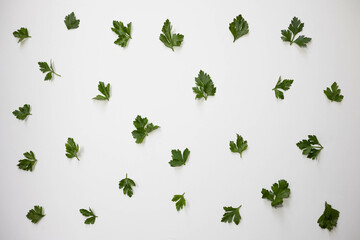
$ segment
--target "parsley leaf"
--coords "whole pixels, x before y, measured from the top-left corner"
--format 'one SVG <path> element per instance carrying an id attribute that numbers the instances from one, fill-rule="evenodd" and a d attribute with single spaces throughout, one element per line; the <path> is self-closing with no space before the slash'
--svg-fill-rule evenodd
<path id="1" fill-rule="evenodd" d="M 164 24 L 162 28 L 162 33 L 159 38 L 161 42 L 163 42 L 165 46 L 172 49 L 173 52 L 174 50 L 173 46 L 180 46 L 183 40 L 184 36 L 185 35 L 179 34 L 172 34 L 171 32 L 172 28 L 171 23 L 168 18 L 164 23 Z"/>
<path id="2" fill-rule="evenodd" d="M 109 101 L 110 95 L 110 84 L 108 83 L 105 88 L 105 83 L 100 81 L 98 85 L 98 90 L 104 95 L 98 95 L 92 99 L 99 100 L 105 100 Z"/>
<path id="3" fill-rule="evenodd" d="M 13 36 L 17 38 L 18 38 L 18 43 L 19 43 L 28 38 L 31 38 L 31 36 L 29 36 L 27 28 L 21 27 L 23 28 L 18 29 L 18 30 L 13 32 Z"/>
<path id="4" fill-rule="evenodd" d="M 32 223 L 37 223 L 45 216 L 43 212 L 43 208 L 40 206 L 34 206 L 34 209 L 29 210 L 26 216 L 29 220 L 31 220 Z"/>
<path id="5" fill-rule="evenodd" d="M 118 39 L 113 43 L 122 47 L 126 47 L 128 40 L 131 39 L 131 28 L 132 24 L 131 22 L 127 24 L 127 28 L 121 21 L 115 21 L 114 19 L 113 24 L 113 26 L 112 31 L 118 35 Z"/>
<path id="6" fill-rule="evenodd" d="M 90 207 L 89 206 L 89 210 L 83 209 L 81 209 L 79 210 L 82 215 L 86 217 L 88 217 L 85 221 L 84 223 L 87 224 L 94 224 L 96 219 L 98 216 L 95 215 Z"/>
<path id="7" fill-rule="evenodd" d="M 79 159 L 79 158 L 77 154 L 78 154 L 79 149 L 79 145 L 75 143 L 74 139 L 72 138 L 68 138 L 66 145 L 65 143 L 66 151 L 66 156 L 71 159 L 75 157 L 75 159 L 76 157 L 78 161 Z"/>
<path id="8" fill-rule="evenodd" d="M 123 191 L 124 195 L 128 195 L 131 198 L 133 194 L 133 190 L 132 187 L 137 185 L 135 183 L 132 179 L 131 179 L 127 177 L 127 173 L 126 176 L 126 178 L 121 180 L 119 183 L 119 189 L 123 189 Z"/>
<path id="9" fill-rule="evenodd" d="M 285 91 L 289 90 L 293 82 L 293 80 L 285 79 L 282 82 L 281 80 L 281 76 L 280 76 L 276 85 L 272 90 L 274 90 L 276 98 L 280 99 L 284 99 L 284 95 L 282 91 L 278 90 L 281 89 Z"/>
<path id="10" fill-rule="evenodd" d="M 190 153 L 189 149 L 187 148 L 186 148 L 183 153 L 183 155 L 179 149 L 171 151 L 172 155 L 172 159 L 169 163 L 171 167 L 176 167 L 180 166 L 185 165 L 185 164 Z"/>
<path id="11" fill-rule="evenodd" d="M 304 36 L 305 35 L 301 35 L 295 40 L 294 40 L 297 34 L 303 30 L 304 24 L 296 17 L 294 17 L 291 22 L 291 23 L 288 28 L 288 30 L 281 30 L 282 37 L 281 38 L 282 40 L 286 42 L 290 42 L 290 46 L 291 45 L 294 43 L 295 43 L 300 47 L 307 47 L 307 42 L 308 44 L 311 40 L 312 39 Z"/>
<path id="12" fill-rule="evenodd" d="M 26 159 L 19 160 L 18 167 L 18 168 L 27 171 L 31 171 L 32 173 L 35 164 L 37 161 L 33 152 L 31 151 L 23 154 Z"/>
<path id="13" fill-rule="evenodd" d="M 282 179 L 283 180 L 279 180 L 278 183 L 274 183 L 271 188 L 272 190 L 273 191 L 269 191 L 263 188 L 261 192 L 262 193 L 262 197 L 271 201 L 271 205 L 274 207 L 281 205 L 283 202 L 283 198 L 288 198 L 290 194 L 290 190 L 288 187 L 289 183 L 288 185 L 287 181 Z"/>
<path id="14" fill-rule="evenodd" d="M 206 101 L 208 96 L 214 96 L 216 92 L 216 86 L 215 88 L 213 82 L 208 74 L 203 72 L 201 69 L 197 77 L 196 76 L 195 80 L 197 87 L 192 87 L 193 91 L 196 95 L 195 99 L 199 99 L 204 98 Z"/>
<path id="15" fill-rule="evenodd" d="M 159 126 L 155 125 L 154 125 L 151 123 L 148 124 L 148 120 L 146 117 L 142 118 L 139 114 L 133 122 L 134 126 L 135 126 L 136 130 L 132 131 L 132 135 L 135 140 L 136 138 L 136 143 L 142 143 L 145 137 L 148 136 L 149 133 L 159 128 Z"/>
<path id="16" fill-rule="evenodd" d="M 234 38 L 233 42 L 234 42 L 241 37 L 249 32 L 249 27 L 247 21 L 243 18 L 241 14 L 234 18 L 232 23 L 229 24 L 229 29 L 231 32 Z"/>
<path id="17" fill-rule="evenodd" d="M 339 211 L 331 207 L 331 205 L 326 202 L 325 203 L 325 208 L 323 213 L 317 221 L 320 227 L 324 229 L 326 228 L 330 231 L 334 228 L 332 227 L 336 227 L 338 218 L 339 218 Z"/>
<path id="18" fill-rule="evenodd" d="M 183 195 L 174 195 L 173 199 L 172 197 L 172 202 L 176 202 L 176 207 L 177 211 L 181 211 L 179 210 L 183 209 L 184 206 L 186 206 L 186 201 L 184 197 L 184 194 L 186 193 L 181 194 Z"/>
<path id="19" fill-rule="evenodd" d="M 337 83 L 335 82 L 331 85 L 331 89 L 329 88 L 327 88 L 324 92 L 328 99 L 332 101 L 341 102 L 345 96 L 341 95 L 341 89 L 339 89 Z"/>
<path id="20" fill-rule="evenodd" d="M 50 59 L 50 67 L 47 62 L 38 62 L 39 68 L 40 66 L 40 71 L 44 73 L 47 73 L 44 80 L 49 80 L 53 79 L 53 74 L 57 75 L 57 76 L 61 77 L 62 76 L 56 73 L 55 72 L 53 67 L 53 63 Z"/>
<path id="21" fill-rule="evenodd" d="M 73 29 L 77 29 L 79 26 L 80 20 L 77 20 L 75 15 L 73 11 L 72 13 L 66 16 L 64 21 L 66 26 L 68 30 Z"/>
<path id="22" fill-rule="evenodd" d="M 237 133 L 237 137 L 236 144 L 234 141 L 230 141 L 230 148 L 231 152 L 235 153 L 239 153 L 240 155 L 241 158 L 242 156 L 242 152 L 246 150 L 248 146 L 248 145 L 246 140 L 244 141 L 243 137 L 238 134 Z"/>
<path id="23" fill-rule="evenodd" d="M 230 207 L 223 207 L 223 208 L 225 211 L 221 220 L 221 222 L 229 223 L 234 222 L 237 226 L 240 222 L 241 218 L 239 211 L 240 207 L 241 209 L 241 204 L 240 206 L 236 208 Z"/>
<path id="24" fill-rule="evenodd" d="M 314 135 L 308 135 L 308 140 L 305 140 L 305 139 L 301 141 L 296 144 L 299 148 L 299 149 L 303 151 L 302 153 L 303 155 L 307 155 L 307 158 L 316 159 L 318 155 L 323 148 L 323 147 L 319 142 L 316 136 Z"/>
<path id="25" fill-rule="evenodd" d="M 23 107 L 19 107 L 19 110 L 16 110 L 12 112 L 15 117 L 20 120 L 25 120 L 25 118 L 29 115 L 33 115 L 30 112 L 30 106 L 29 104 L 25 104 Z"/>

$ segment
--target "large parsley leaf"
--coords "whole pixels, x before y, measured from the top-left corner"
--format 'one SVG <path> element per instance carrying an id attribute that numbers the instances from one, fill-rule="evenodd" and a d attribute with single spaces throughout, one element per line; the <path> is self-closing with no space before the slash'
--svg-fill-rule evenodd
<path id="1" fill-rule="evenodd" d="M 171 167 L 176 167 L 180 166 L 185 165 L 185 164 L 190 153 L 189 149 L 187 148 L 186 148 L 183 153 L 183 155 L 179 149 L 171 151 L 172 155 L 172 159 L 169 163 Z"/>
<path id="2" fill-rule="evenodd" d="M 248 146 L 246 139 L 245 142 L 243 138 L 243 137 L 238 134 L 237 133 L 237 137 L 236 144 L 234 141 L 230 141 L 230 148 L 231 152 L 235 153 L 239 153 L 240 155 L 241 158 L 242 156 L 242 152 L 246 150 Z"/>
<path id="3" fill-rule="evenodd" d="M 132 187 L 137 185 L 135 183 L 132 179 L 131 179 L 127 177 L 127 173 L 126 176 L 126 178 L 121 180 L 119 183 L 119 189 L 123 189 L 123 191 L 124 195 L 128 195 L 131 198 L 133 194 L 133 190 Z"/>
<path id="4" fill-rule="evenodd" d="M 45 216 L 43 212 L 43 207 L 39 206 L 34 206 L 34 209 L 29 210 L 26 216 L 29 220 L 31 220 L 32 223 L 37 223 Z"/>
<path id="5" fill-rule="evenodd" d="M 288 198 L 290 194 L 290 189 L 288 188 L 289 184 L 288 185 L 287 181 L 282 179 L 283 180 L 279 180 L 278 183 L 274 183 L 271 188 L 273 190 L 271 191 L 263 188 L 261 192 L 262 193 L 262 197 L 271 201 L 271 205 L 274 207 L 281 205 L 283 202 L 283 198 Z"/>
<path id="6" fill-rule="evenodd" d="M 324 92 L 328 99 L 332 101 L 341 102 L 345 96 L 341 95 L 341 88 L 340 90 L 336 82 L 335 82 L 331 85 L 331 89 L 329 88 L 327 88 Z"/>
<path id="7" fill-rule="evenodd" d="M 282 81 L 280 76 L 276 85 L 272 90 L 274 89 L 276 98 L 280 99 L 284 99 L 284 95 L 282 91 L 278 90 L 281 89 L 285 91 L 289 90 L 293 82 L 293 80 L 285 79 Z"/>
<path id="8" fill-rule="evenodd" d="M 30 112 L 30 106 L 29 104 L 25 104 L 23 107 L 19 107 L 19 110 L 16 110 L 12 112 L 15 117 L 20 120 L 25 120 L 28 115 L 33 115 Z"/>
<path id="9" fill-rule="evenodd" d="M 13 36 L 17 38 L 18 38 L 18 43 L 19 43 L 28 38 L 31 38 L 31 35 L 30 37 L 27 29 L 28 28 L 21 27 L 23 28 L 18 29 L 18 30 L 13 32 Z"/>
<path id="10" fill-rule="evenodd" d="M 114 19 L 113 24 L 113 28 L 111 28 L 112 31 L 118 35 L 118 39 L 113 43 L 122 47 L 126 47 L 127 44 L 129 39 L 131 39 L 131 28 L 132 24 L 131 22 L 127 24 L 127 28 L 121 21 L 115 21 Z"/>
<path id="11" fill-rule="evenodd" d="M 183 40 L 184 36 L 185 35 L 179 34 L 173 34 L 171 33 L 172 27 L 170 22 L 168 18 L 164 23 L 162 30 L 162 32 L 164 33 L 160 34 L 159 40 L 163 42 L 165 46 L 172 49 L 173 52 L 174 50 L 173 46 L 180 46 Z"/>
<path id="12" fill-rule="evenodd" d="M 173 202 L 176 202 L 176 207 L 177 211 L 181 211 L 179 210 L 183 209 L 184 206 L 186 206 L 186 201 L 184 197 L 184 194 L 186 193 L 181 194 L 183 195 L 174 195 L 172 199 Z"/>
<path id="13" fill-rule="evenodd" d="M 73 11 L 71 14 L 70 12 L 70 14 L 66 16 L 64 21 L 66 26 L 68 30 L 73 29 L 77 29 L 79 26 L 80 20 L 76 19 L 76 17 Z"/>
<path id="14" fill-rule="evenodd" d="M 148 124 L 148 120 L 146 117 L 142 118 L 139 114 L 133 122 L 134 126 L 135 126 L 136 130 L 132 131 L 132 135 L 135 140 L 136 138 L 136 143 L 142 143 L 145 137 L 148 136 L 149 133 L 159 128 L 160 127 L 151 123 Z"/>
<path id="15" fill-rule="evenodd" d="M 303 155 L 307 155 L 307 158 L 316 159 L 323 147 L 319 142 L 316 136 L 314 135 L 308 135 L 308 140 L 305 140 L 305 139 L 301 141 L 296 144 L 302 152 Z"/>
<path id="16" fill-rule="evenodd" d="M 68 138 L 66 145 L 65 143 L 66 151 L 66 156 L 71 159 L 75 157 L 78 161 L 79 160 L 78 153 L 79 149 L 79 145 L 75 143 L 74 139 L 72 138 Z"/>
<path id="17" fill-rule="evenodd" d="M 104 82 L 102 82 L 100 81 L 98 85 L 98 90 L 104 95 L 98 95 L 92 99 L 99 100 L 105 100 L 109 101 L 110 95 L 110 85 L 109 83 L 105 86 Z"/>
<path id="18" fill-rule="evenodd" d="M 32 173 L 35 164 L 37 161 L 33 152 L 31 151 L 23 154 L 26 159 L 19 160 L 18 167 L 18 168 L 27 171 L 31 171 Z"/>
<path id="19" fill-rule="evenodd" d="M 216 92 L 216 88 L 213 83 L 213 82 L 208 74 L 203 72 L 201 69 L 197 78 L 196 76 L 195 80 L 197 87 L 192 87 L 193 91 L 196 95 L 195 99 L 199 99 L 204 98 L 206 101 L 208 97 L 209 96 L 214 96 Z"/>
<path id="20" fill-rule="evenodd" d="M 330 231 L 334 228 L 332 227 L 336 227 L 340 212 L 332 207 L 331 205 L 326 202 L 325 203 L 325 208 L 323 213 L 317 221 L 320 227 L 324 229 L 326 228 Z"/>
<path id="21" fill-rule="evenodd" d="M 241 14 L 234 18 L 232 23 L 229 24 L 229 29 L 231 32 L 234 38 L 233 42 L 237 41 L 236 40 L 249 32 L 249 27 L 247 21 L 243 18 Z"/>
<path id="22" fill-rule="evenodd" d="M 225 211 L 221 220 L 221 222 L 229 223 L 234 222 L 237 226 L 240 222 L 241 218 L 239 211 L 240 207 L 241 209 L 241 204 L 240 206 L 236 208 L 230 207 L 223 207 L 223 208 Z"/>
<path id="23" fill-rule="evenodd" d="M 294 40 L 297 34 L 303 30 L 304 24 L 296 17 L 295 16 L 292 20 L 290 26 L 289 24 L 288 30 L 281 30 L 282 37 L 281 38 L 281 39 L 286 42 L 290 42 L 290 46 L 291 45 L 294 43 L 295 43 L 300 47 L 307 47 L 307 45 L 311 40 L 312 39 L 304 36 L 305 35 L 301 35 L 295 40 Z"/>
<path id="24" fill-rule="evenodd" d="M 38 62 L 39 68 L 40 66 L 40 71 L 44 73 L 47 73 L 44 80 L 49 80 L 53 79 L 53 74 L 57 75 L 57 76 L 61 77 L 62 76 L 58 74 L 56 73 L 55 73 L 53 65 L 53 63 L 50 59 L 50 67 L 47 62 Z"/>
<path id="25" fill-rule="evenodd" d="M 89 206 L 89 210 L 83 209 L 81 209 L 79 210 L 82 215 L 86 217 L 88 217 L 85 221 L 84 223 L 87 224 L 94 224 L 96 219 L 98 216 L 95 215 L 90 207 Z"/>

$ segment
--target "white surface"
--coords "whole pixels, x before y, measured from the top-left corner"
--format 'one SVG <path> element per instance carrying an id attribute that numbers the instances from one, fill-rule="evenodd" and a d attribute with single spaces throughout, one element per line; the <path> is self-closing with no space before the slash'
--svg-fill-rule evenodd
<path id="1" fill-rule="evenodd" d="M 359 239 L 360 156 L 360 82 L 360 27 L 360 1 L 179 1 L 34 1 L 0 0 L 0 75 L 1 83 L 0 106 L 0 148 L 1 156 L 0 179 L 0 240 L 125 239 L 129 240 L 156 239 L 182 240 L 187 239 Z M 313 39 L 306 50 L 282 42 L 280 30 L 286 29 L 295 15 L 305 23 L 303 34 Z M 268 188 L 282 177 L 290 183 L 291 196 L 280 209 L 271 208 L 269 201 L 261 199 L 261 188 Z M 200 68 L 210 74 L 217 89 L 216 96 L 205 101 L 195 101 L 192 88 Z M 144 144 L 137 145 L 131 135 L 132 123 L 138 113 L 162 127 L 147 137 Z M 165 19 L 170 18 L 174 31 L 185 35 L 182 47 L 172 52 L 158 40 Z M 302 156 L 295 143 L 314 133 L 324 147 L 319 160 L 313 161 Z M 132 38 L 125 49 L 113 44 L 116 38 L 111 29 L 113 19 L 133 23 Z M 324 210 L 325 200 L 341 212 L 338 225 L 331 233 L 318 227 L 317 220 Z M 228 25 L 240 12 L 249 23 L 250 33 L 233 43 Z M 169 167 L 170 149 L 191 149 L 188 165 L 176 169 Z M 38 160 L 34 173 L 21 171 L 16 166 L 23 153 L 33 150 Z M 284 101 L 276 100 L 272 90 L 279 76 L 295 80 L 293 86 L 286 92 Z M 242 219 L 239 225 L 220 223 L 224 206 L 239 206 Z M 62 75 L 49 82 L 43 82 L 44 75 L 39 70 L 36 62 L 54 60 L 57 72 Z M 64 143 L 72 136 L 82 149 L 80 161 L 66 159 Z M 98 81 L 112 84 L 112 95 L 109 102 L 97 102 L 90 99 L 96 95 Z M 334 82 L 338 83 L 345 97 L 342 103 L 331 103 L 322 92 Z M 249 142 L 249 149 L 240 156 L 229 151 L 229 140 L 235 140 L 237 132 Z M 118 182 L 127 174 L 137 183 L 131 200 L 118 189 Z M 46 215 L 36 226 L 24 216 L 37 203 L 44 207 Z M 16 120 L 11 112 L 26 103 L 31 104 L 33 115 L 25 122 Z M 99 217 L 93 226 L 84 225 L 79 209 L 90 206 Z M 67 31 L 63 18 L 73 11 L 81 21 L 78 30 Z M 27 27 L 32 38 L 20 46 L 11 33 L 21 27 Z M 184 192 L 189 205 L 182 211 L 177 213 L 171 196 Z"/>

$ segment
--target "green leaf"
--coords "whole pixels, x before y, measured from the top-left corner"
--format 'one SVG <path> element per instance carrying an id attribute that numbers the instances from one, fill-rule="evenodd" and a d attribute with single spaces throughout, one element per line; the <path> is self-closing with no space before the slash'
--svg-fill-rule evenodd
<path id="1" fill-rule="evenodd" d="M 18 43 L 19 43 L 28 38 L 31 38 L 31 35 L 30 37 L 27 29 L 28 28 L 21 27 L 23 28 L 18 29 L 18 30 L 13 32 L 13 36 L 17 38 L 18 38 Z"/>
<path id="2" fill-rule="evenodd" d="M 311 38 L 306 37 L 303 35 L 301 35 L 295 40 L 296 35 L 302 31 L 304 26 L 304 23 L 300 23 L 302 22 L 296 17 L 294 17 L 291 22 L 291 23 L 288 28 L 288 30 L 281 30 L 281 35 L 282 33 L 281 39 L 286 42 L 289 42 L 291 46 L 294 42 L 295 43 L 300 47 L 307 47 L 307 45 L 311 40 Z"/>
<path id="3" fill-rule="evenodd" d="M 148 136 L 149 133 L 159 128 L 159 126 L 155 125 L 154 125 L 151 123 L 148 124 L 148 120 L 145 116 L 145 118 L 142 118 L 139 114 L 133 122 L 134 126 L 135 126 L 136 130 L 132 131 L 132 135 L 135 140 L 136 138 L 136 143 L 142 143 L 145 137 Z"/>
<path id="4" fill-rule="evenodd" d="M 331 205 L 326 202 L 325 203 L 325 208 L 323 213 L 317 221 L 320 227 L 324 229 L 326 228 L 327 229 L 330 231 L 335 227 L 336 227 L 340 212 L 332 207 Z"/>
<path id="5" fill-rule="evenodd" d="M 19 107 L 19 110 L 16 110 L 12 112 L 15 117 L 20 120 L 25 120 L 27 116 L 32 115 L 30 112 L 30 106 L 29 104 L 25 104 L 23 107 Z"/>
<path id="6" fill-rule="evenodd" d="M 305 155 L 307 155 L 307 159 L 308 158 L 315 160 L 318 156 L 323 147 L 319 142 L 316 136 L 314 135 L 308 135 L 308 140 L 305 139 L 300 141 L 296 144 L 301 151 L 302 149 L 302 154 Z"/>
<path id="7" fill-rule="evenodd" d="M 127 28 L 121 21 L 115 21 L 114 19 L 113 24 L 113 26 L 112 31 L 118 35 L 118 39 L 114 42 L 115 44 L 120 46 L 124 48 L 125 46 L 126 48 L 129 39 L 131 39 L 131 28 L 132 24 L 131 22 L 127 24 Z"/>
<path id="8" fill-rule="evenodd" d="M 89 210 L 83 209 L 81 209 L 79 210 L 82 215 L 86 217 L 88 217 L 85 221 L 84 223 L 87 224 L 94 224 L 96 219 L 98 216 L 95 215 L 90 207 L 89 206 Z"/>
<path id="9" fill-rule="evenodd" d="M 276 98 L 280 99 L 284 99 L 284 95 L 282 91 L 278 90 L 281 89 L 285 91 L 289 90 L 293 82 L 293 80 L 285 79 L 282 81 L 280 76 L 276 85 L 272 90 L 274 89 Z"/>
<path id="10" fill-rule="evenodd" d="M 290 195 L 290 190 L 288 187 L 289 185 L 286 180 L 281 179 L 281 180 L 278 181 L 278 183 L 274 183 L 271 188 L 272 191 L 270 191 L 266 189 L 263 188 L 261 192 L 262 193 L 262 197 L 263 199 L 267 199 L 271 201 L 271 205 L 274 207 L 276 207 L 282 204 L 284 198 L 288 198 Z"/>
<path id="11" fill-rule="evenodd" d="M 23 154 L 26 159 L 19 160 L 18 167 L 18 168 L 27 171 L 31 171 L 32 173 L 35 164 L 37 161 L 33 152 L 31 151 Z"/>
<path id="12" fill-rule="evenodd" d="M 109 101 L 110 95 L 110 85 L 109 83 L 105 86 L 104 82 L 102 82 L 100 81 L 98 85 L 98 90 L 104 95 L 98 95 L 92 99 L 99 100 L 105 100 Z"/>
<path id="13" fill-rule="evenodd" d="M 186 148 L 183 153 L 183 155 L 179 149 L 170 151 L 172 152 L 172 159 L 169 163 L 171 167 L 176 167 L 180 166 L 185 165 L 185 164 L 190 153 L 189 149 L 187 148 Z"/>
<path id="14" fill-rule="evenodd" d="M 53 79 L 53 74 L 57 75 L 57 76 L 61 77 L 61 75 L 57 74 L 54 70 L 52 61 L 50 61 L 50 67 L 49 64 L 46 62 L 38 62 L 39 68 L 40 66 L 40 71 L 44 73 L 47 73 L 44 80 L 46 81 L 49 80 Z"/>
<path id="15" fill-rule="evenodd" d="M 325 90 L 324 91 L 325 94 L 330 101 L 341 102 L 345 96 L 341 95 L 341 88 L 340 90 L 336 82 L 335 82 L 331 85 L 331 89 L 329 88 L 328 88 Z"/>
<path id="16" fill-rule="evenodd" d="M 32 223 L 37 223 L 45 216 L 43 212 L 43 207 L 39 206 L 34 206 L 34 209 L 29 210 L 26 216 L 29 220 L 31 220 Z"/>
<path id="17" fill-rule="evenodd" d="M 73 11 L 71 14 L 70 12 L 70 14 L 66 16 L 64 21 L 66 26 L 68 30 L 73 29 L 77 29 L 79 26 L 80 20 L 77 20 L 75 15 Z"/>
<path id="18" fill-rule="evenodd" d="M 208 74 L 203 72 L 201 69 L 197 78 L 196 76 L 195 80 L 197 87 L 194 87 L 192 88 L 194 93 L 196 94 L 195 99 L 199 99 L 204 98 L 206 101 L 208 96 L 214 96 L 216 92 L 216 86 L 215 88 L 213 82 Z"/>
<path id="19" fill-rule="evenodd" d="M 162 28 L 162 33 L 159 38 L 161 42 L 163 42 L 165 46 L 172 49 L 173 52 L 174 50 L 173 46 L 180 46 L 183 40 L 184 36 L 185 35 L 179 34 L 172 34 L 171 32 L 172 28 L 171 23 L 168 18 L 164 23 L 163 27 Z"/>
<path id="20" fill-rule="evenodd" d="M 249 27 L 247 21 L 243 18 L 241 14 L 234 18 L 232 23 L 229 24 L 229 29 L 231 32 L 234 38 L 233 42 L 234 42 L 241 37 L 249 32 Z"/>
<path id="21" fill-rule="evenodd" d="M 245 142 L 243 138 L 243 137 L 238 134 L 237 133 L 237 137 L 236 144 L 234 141 L 230 141 L 230 148 L 231 152 L 235 153 L 239 153 L 240 155 L 241 158 L 242 156 L 242 152 L 246 150 L 248 146 L 246 139 Z"/>
<path id="22" fill-rule="evenodd" d="M 184 194 L 186 193 L 181 194 L 183 195 L 174 195 L 172 199 L 173 202 L 176 202 L 176 207 L 177 211 L 179 211 L 184 208 L 185 205 L 186 207 L 186 201 L 184 197 Z"/>
<path id="23" fill-rule="evenodd" d="M 225 211 L 221 220 L 221 222 L 230 223 L 234 222 L 237 226 L 240 222 L 241 218 L 239 211 L 240 207 L 241 209 L 241 204 L 240 206 L 236 208 L 230 207 L 223 207 L 223 208 Z"/>
<path id="24" fill-rule="evenodd" d="M 128 195 L 131 198 L 133 194 L 133 189 L 131 188 L 136 186 L 135 182 L 131 179 L 127 177 L 127 173 L 126 175 L 126 178 L 121 180 L 119 183 L 119 189 L 123 189 L 123 191 L 124 195 Z"/>
<path id="25" fill-rule="evenodd" d="M 66 145 L 65 143 L 66 151 L 66 156 L 71 159 L 75 157 L 75 158 L 79 160 L 78 153 L 79 149 L 79 145 L 75 143 L 74 139 L 72 138 L 68 138 Z"/>

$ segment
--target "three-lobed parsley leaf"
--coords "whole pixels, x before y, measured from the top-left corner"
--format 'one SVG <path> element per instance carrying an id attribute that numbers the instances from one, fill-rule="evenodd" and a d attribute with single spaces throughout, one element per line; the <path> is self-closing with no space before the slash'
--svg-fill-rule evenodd
<path id="1" fill-rule="evenodd" d="M 31 38 L 31 36 L 29 36 L 28 29 L 23 27 L 19 29 L 18 30 L 13 32 L 13 36 L 17 38 L 18 38 L 18 43 L 22 42 L 23 41 L 28 38 Z"/>
<path id="2" fill-rule="evenodd" d="M 171 151 L 172 155 L 172 159 L 169 163 L 171 167 L 178 167 L 184 165 L 186 165 L 185 164 L 190 153 L 189 149 L 187 148 L 183 151 L 183 155 L 179 149 L 175 150 L 175 149 Z"/>
<path id="3" fill-rule="evenodd" d="M 99 81 L 98 88 L 98 90 L 104 95 L 98 95 L 92 99 L 99 100 L 105 100 L 109 101 L 110 95 L 110 85 L 109 83 L 105 86 L 104 82 Z"/>
<path id="4" fill-rule="evenodd" d="M 185 35 L 179 34 L 172 34 L 171 32 L 172 28 L 171 23 L 168 18 L 164 23 L 164 24 L 162 28 L 162 33 L 161 33 L 159 38 L 161 42 L 163 42 L 165 46 L 172 49 L 173 52 L 174 50 L 173 46 L 180 46 L 183 40 L 184 36 Z"/>
<path id="5" fill-rule="evenodd" d="M 90 207 L 89 206 L 89 210 L 83 209 L 78 210 L 80 211 L 80 212 L 83 216 L 88 217 L 84 222 L 86 224 L 94 224 L 96 219 L 98 216 L 95 215 Z"/>
<path id="6" fill-rule="evenodd" d="M 236 134 L 237 136 L 236 144 L 234 141 L 230 141 L 230 148 L 231 152 L 235 153 L 239 153 L 241 158 L 242 156 L 242 152 L 246 150 L 248 146 L 246 139 L 245 142 L 243 138 L 243 137 L 238 134 Z"/>
<path id="7" fill-rule="evenodd" d="M 326 202 L 325 203 L 325 208 L 323 213 L 320 217 L 317 222 L 321 228 L 325 229 L 325 228 L 329 230 L 330 231 L 334 228 L 332 227 L 336 227 L 340 212 L 332 207 L 331 205 Z"/>
<path id="8" fill-rule="evenodd" d="M 72 13 L 71 13 L 65 17 L 65 18 L 64 22 L 68 30 L 73 29 L 77 29 L 79 26 L 80 20 L 76 19 L 76 17 L 73 11 Z"/>
<path id="9" fill-rule="evenodd" d="M 72 138 L 68 138 L 66 145 L 65 143 L 66 151 L 66 158 L 67 156 L 70 160 L 71 159 L 75 157 L 78 161 L 79 160 L 78 153 L 79 149 L 79 145 L 75 143 L 74 139 Z"/>
<path id="10" fill-rule="evenodd" d="M 241 208 L 241 204 L 240 206 L 236 208 L 232 207 L 223 207 L 223 208 L 225 211 L 221 220 L 221 222 L 229 223 L 233 222 L 237 225 L 239 224 L 241 219 L 241 214 L 240 216 L 239 209 Z"/>
<path id="11" fill-rule="evenodd" d="M 308 140 L 304 139 L 305 140 L 300 141 L 296 144 L 301 151 L 302 149 L 302 154 L 305 155 L 307 155 L 307 158 L 316 159 L 323 147 L 319 142 L 316 136 L 314 135 L 308 135 Z"/>
<path id="12" fill-rule="evenodd" d="M 119 189 L 123 189 L 123 191 L 124 195 L 128 195 L 131 198 L 133 194 L 133 189 L 131 188 L 136 186 L 135 182 L 131 179 L 127 177 L 127 173 L 126 175 L 126 178 L 121 180 L 119 183 Z"/>
<path id="13" fill-rule="evenodd" d="M 144 138 L 151 132 L 159 128 L 159 126 L 155 125 L 154 125 L 151 123 L 148 124 L 148 120 L 146 117 L 142 118 L 139 114 L 133 122 L 134 127 L 135 125 L 136 130 L 132 131 L 132 135 L 135 140 L 136 138 L 136 141 L 135 142 L 139 144 L 143 142 Z"/>
<path id="14" fill-rule="evenodd" d="M 172 202 L 176 202 L 176 205 L 175 203 L 177 211 L 179 211 L 184 208 L 185 205 L 186 207 L 186 201 L 184 197 L 184 194 L 186 193 L 181 194 L 183 195 L 174 195 L 172 199 Z"/>
<path id="15" fill-rule="evenodd" d="M 54 74 L 60 77 L 62 76 L 58 74 L 54 71 L 53 63 L 50 59 L 50 67 L 47 62 L 38 62 L 39 68 L 40 66 L 40 71 L 44 73 L 47 73 L 44 80 L 46 81 L 49 80 L 53 79 L 53 76 Z"/>
<path id="16" fill-rule="evenodd" d="M 241 37 L 249 32 L 249 27 L 247 21 L 243 18 L 241 14 L 232 20 L 234 21 L 229 24 L 229 29 L 231 32 L 234 38 L 233 42 L 234 42 Z"/>
<path id="17" fill-rule="evenodd" d="M 19 107 L 19 110 L 15 110 L 12 112 L 15 117 L 20 120 L 25 120 L 27 116 L 32 115 L 30 112 L 30 105 L 25 103 L 23 107 Z"/>
<path id="18" fill-rule="evenodd" d="M 267 191 L 269 190 L 263 188 L 261 192 L 262 193 L 262 197 L 271 201 L 271 205 L 274 207 L 276 207 L 282 204 L 284 198 L 288 198 L 290 194 L 290 190 L 288 187 L 289 185 L 287 181 L 283 179 L 282 179 L 277 182 L 279 183 L 274 183 L 271 188 L 273 190 L 271 191 Z"/>
<path id="19" fill-rule="evenodd" d="M 285 91 L 289 90 L 294 80 L 291 80 L 287 79 L 281 80 L 281 76 L 280 76 L 276 85 L 272 90 L 275 91 L 275 95 L 277 99 L 284 99 L 284 95 L 282 91 L 278 90 L 280 89 Z"/>
<path id="20" fill-rule="evenodd" d="M 18 168 L 27 171 L 31 171 L 32 173 L 35 164 L 37 161 L 33 152 L 31 151 L 23 154 L 26 159 L 19 160 L 18 167 Z"/>
<path id="21" fill-rule="evenodd" d="M 46 215 L 43 212 L 43 207 L 39 206 L 35 205 L 37 206 L 34 206 L 34 209 L 29 210 L 26 216 L 29 220 L 31 220 L 32 223 L 37 223 Z"/>
<path id="22" fill-rule="evenodd" d="M 295 43 L 300 47 L 307 47 L 307 45 L 311 40 L 311 38 L 306 37 L 303 35 L 301 35 L 295 40 L 296 35 L 303 30 L 304 24 L 296 17 L 294 17 L 291 22 L 291 23 L 288 28 L 288 30 L 281 30 L 281 35 L 282 33 L 281 39 L 286 42 L 290 42 L 290 46 L 291 45 L 294 43 Z"/>
<path id="23" fill-rule="evenodd" d="M 216 92 L 216 88 L 213 83 L 210 76 L 206 73 L 203 72 L 205 71 L 200 70 L 198 77 L 195 78 L 195 80 L 197 87 L 194 87 L 192 88 L 194 93 L 196 94 L 195 99 L 199 99 L 204 98 L 206 101 L 208 97 L 209 96 L 214 96 Z"/>
<path id="24" fill-rule="evenodd" d="M 113 43 L 124 48 L 127 44 L 129 39 L 131 39 L 131 28 L 132 24 L 131 22 L 127 24 L 127 28 L 121 21 L 115 21 L 114 19 L 113 24 L 113 28 L 111 28 L 112 31 L 118 35 L 118 39 Z"/>
<path id="25" fill-rule="evenodd" d="M 341 102 L 345 96 L 341 95 L 341 88 L 340 90 L 336 82 L 335 82 L 331 85 L 331 89 L 329 88 L 328 87 L 325 91 L 324 89 L 324 93 L 330 101 Z"/>

